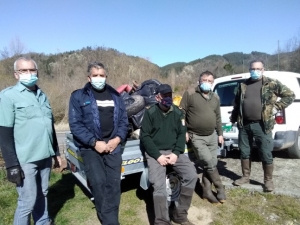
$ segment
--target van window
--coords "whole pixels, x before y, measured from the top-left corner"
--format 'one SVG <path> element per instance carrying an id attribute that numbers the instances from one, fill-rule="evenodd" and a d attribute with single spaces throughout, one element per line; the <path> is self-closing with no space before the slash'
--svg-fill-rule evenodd
<path id="1" fill-rule="evenodd" d="M 300 86 L 300 78 L 297 78 L 299 86 Z"/>
<path id="2" fill-rule="evenodd" d="M 244 78 L 243 80 L 239 80 L 231 81 L 220 83 L 215 86 L 214 91 L 220 98 L 220 106 L 233 106 L 235 97 L 236 94 L 240 83 L 244 81 Z"/>

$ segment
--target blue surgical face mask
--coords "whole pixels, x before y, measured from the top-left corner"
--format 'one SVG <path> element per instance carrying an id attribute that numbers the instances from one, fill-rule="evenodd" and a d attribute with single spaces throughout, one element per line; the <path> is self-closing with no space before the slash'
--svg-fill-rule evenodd
<path id="1" fill-rule="evenodd" d="M 164 106 L 168 108 L 170 108 L 173 102 L 172 98 L 170 97 L 164 97 L 166 98 L 162 98 L 160 103 Z"/>
<path id="2" fill-rule="evenodd" d="M 31 87 L 35 85 L 38 79 L 37 75 L 35 72 L 34 74 L 32 73 L 33 74 L 27 73 L 21 73 L 23 74 L 19 74 L 19 80 L 22 84 L 26 86 Z"/>
<path id="3" fill-rule="evenodd" d="M 260 78 L 262 76 L 262 72 L 258 70 L 251 70 L 250 73 L 251 78 L 255 80 Z"/>
<path id="4" fill-rule="evenodd" d="M 91 77 L 91 85 L 97 90 L 102 90 L 104 87 L 106 83 L 106 78 L 104 77 Z"/>
<path id="5" fill-rule="evenodd" d="M 209 92 L 211 89 L 212 84 L 207 82 L 204 82 L 200 84 L 199 87 L 202 91 L 207 92 Z"/>

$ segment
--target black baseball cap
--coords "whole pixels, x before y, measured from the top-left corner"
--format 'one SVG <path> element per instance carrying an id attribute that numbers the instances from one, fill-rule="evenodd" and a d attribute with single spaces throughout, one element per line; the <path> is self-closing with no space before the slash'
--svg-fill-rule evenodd
<path id="1" fill-rule="evenodd" d="M 164 94 L 168 93 L 172 93 L 172 89 L 170 85 L 166 84 L 163 84 L 159 85 L 157 89 L 157 93 Z"/>

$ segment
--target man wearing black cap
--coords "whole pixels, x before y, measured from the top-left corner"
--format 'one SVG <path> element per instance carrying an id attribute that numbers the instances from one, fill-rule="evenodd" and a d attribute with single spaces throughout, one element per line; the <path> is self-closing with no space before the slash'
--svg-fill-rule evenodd
<path id="1" fill-rule="evenodd" d="M 167 198 L 166 183 L 166 166 L 170 165 L 178 173 L 182 179 L 181 190 L 179 199 L 171 215 L 172 222 L 173 221 L 180 224 L 191 225 L 193 224 L 187 220 L 187 212 L 190 206 L 195 185 L 198 178 L 196 172 L 195 168 L 189 159 L 184 155 L 186 126 L 185 125 L 184 115 L 178 107 L 172 104 L 172 88 L 167 84 L 163 84 L 158 87 L 156 98 L 158 103 L 146 109 L 142 122 L 140 139 L 141 141 L 141 148 L 144 149 L 148 165 L 149 173 L 149 180 L 154 189 L 153 196 L 155 216 L 155 224 L 171 224 L 169 215 Z"/>

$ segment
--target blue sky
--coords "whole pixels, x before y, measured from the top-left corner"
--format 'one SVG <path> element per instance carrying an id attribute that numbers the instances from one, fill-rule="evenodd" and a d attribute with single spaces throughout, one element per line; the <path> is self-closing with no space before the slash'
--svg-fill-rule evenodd
<path id="1" fill-rule="evenodd" d="M 214 54 L 221 55 L 232 52 L 241 52 L 248 53 L 255 51 L 273 54 L 277 51 L 278 41 L 281 48 L 284 48 L 288 41 L 296 36 L 300 37 L 300 0 L 294 0 L 163 0 L 65 0 L 0 0 L 0 50 L 8 46 L 13 39 L 17 37 L 25 46 L 27 50 L 46 54 L 77 50 L 87 46 L 101 46 L 115 49 L 128 55 L 143 57 L 160 66 L 176 62 L 188 62 Z"/>

